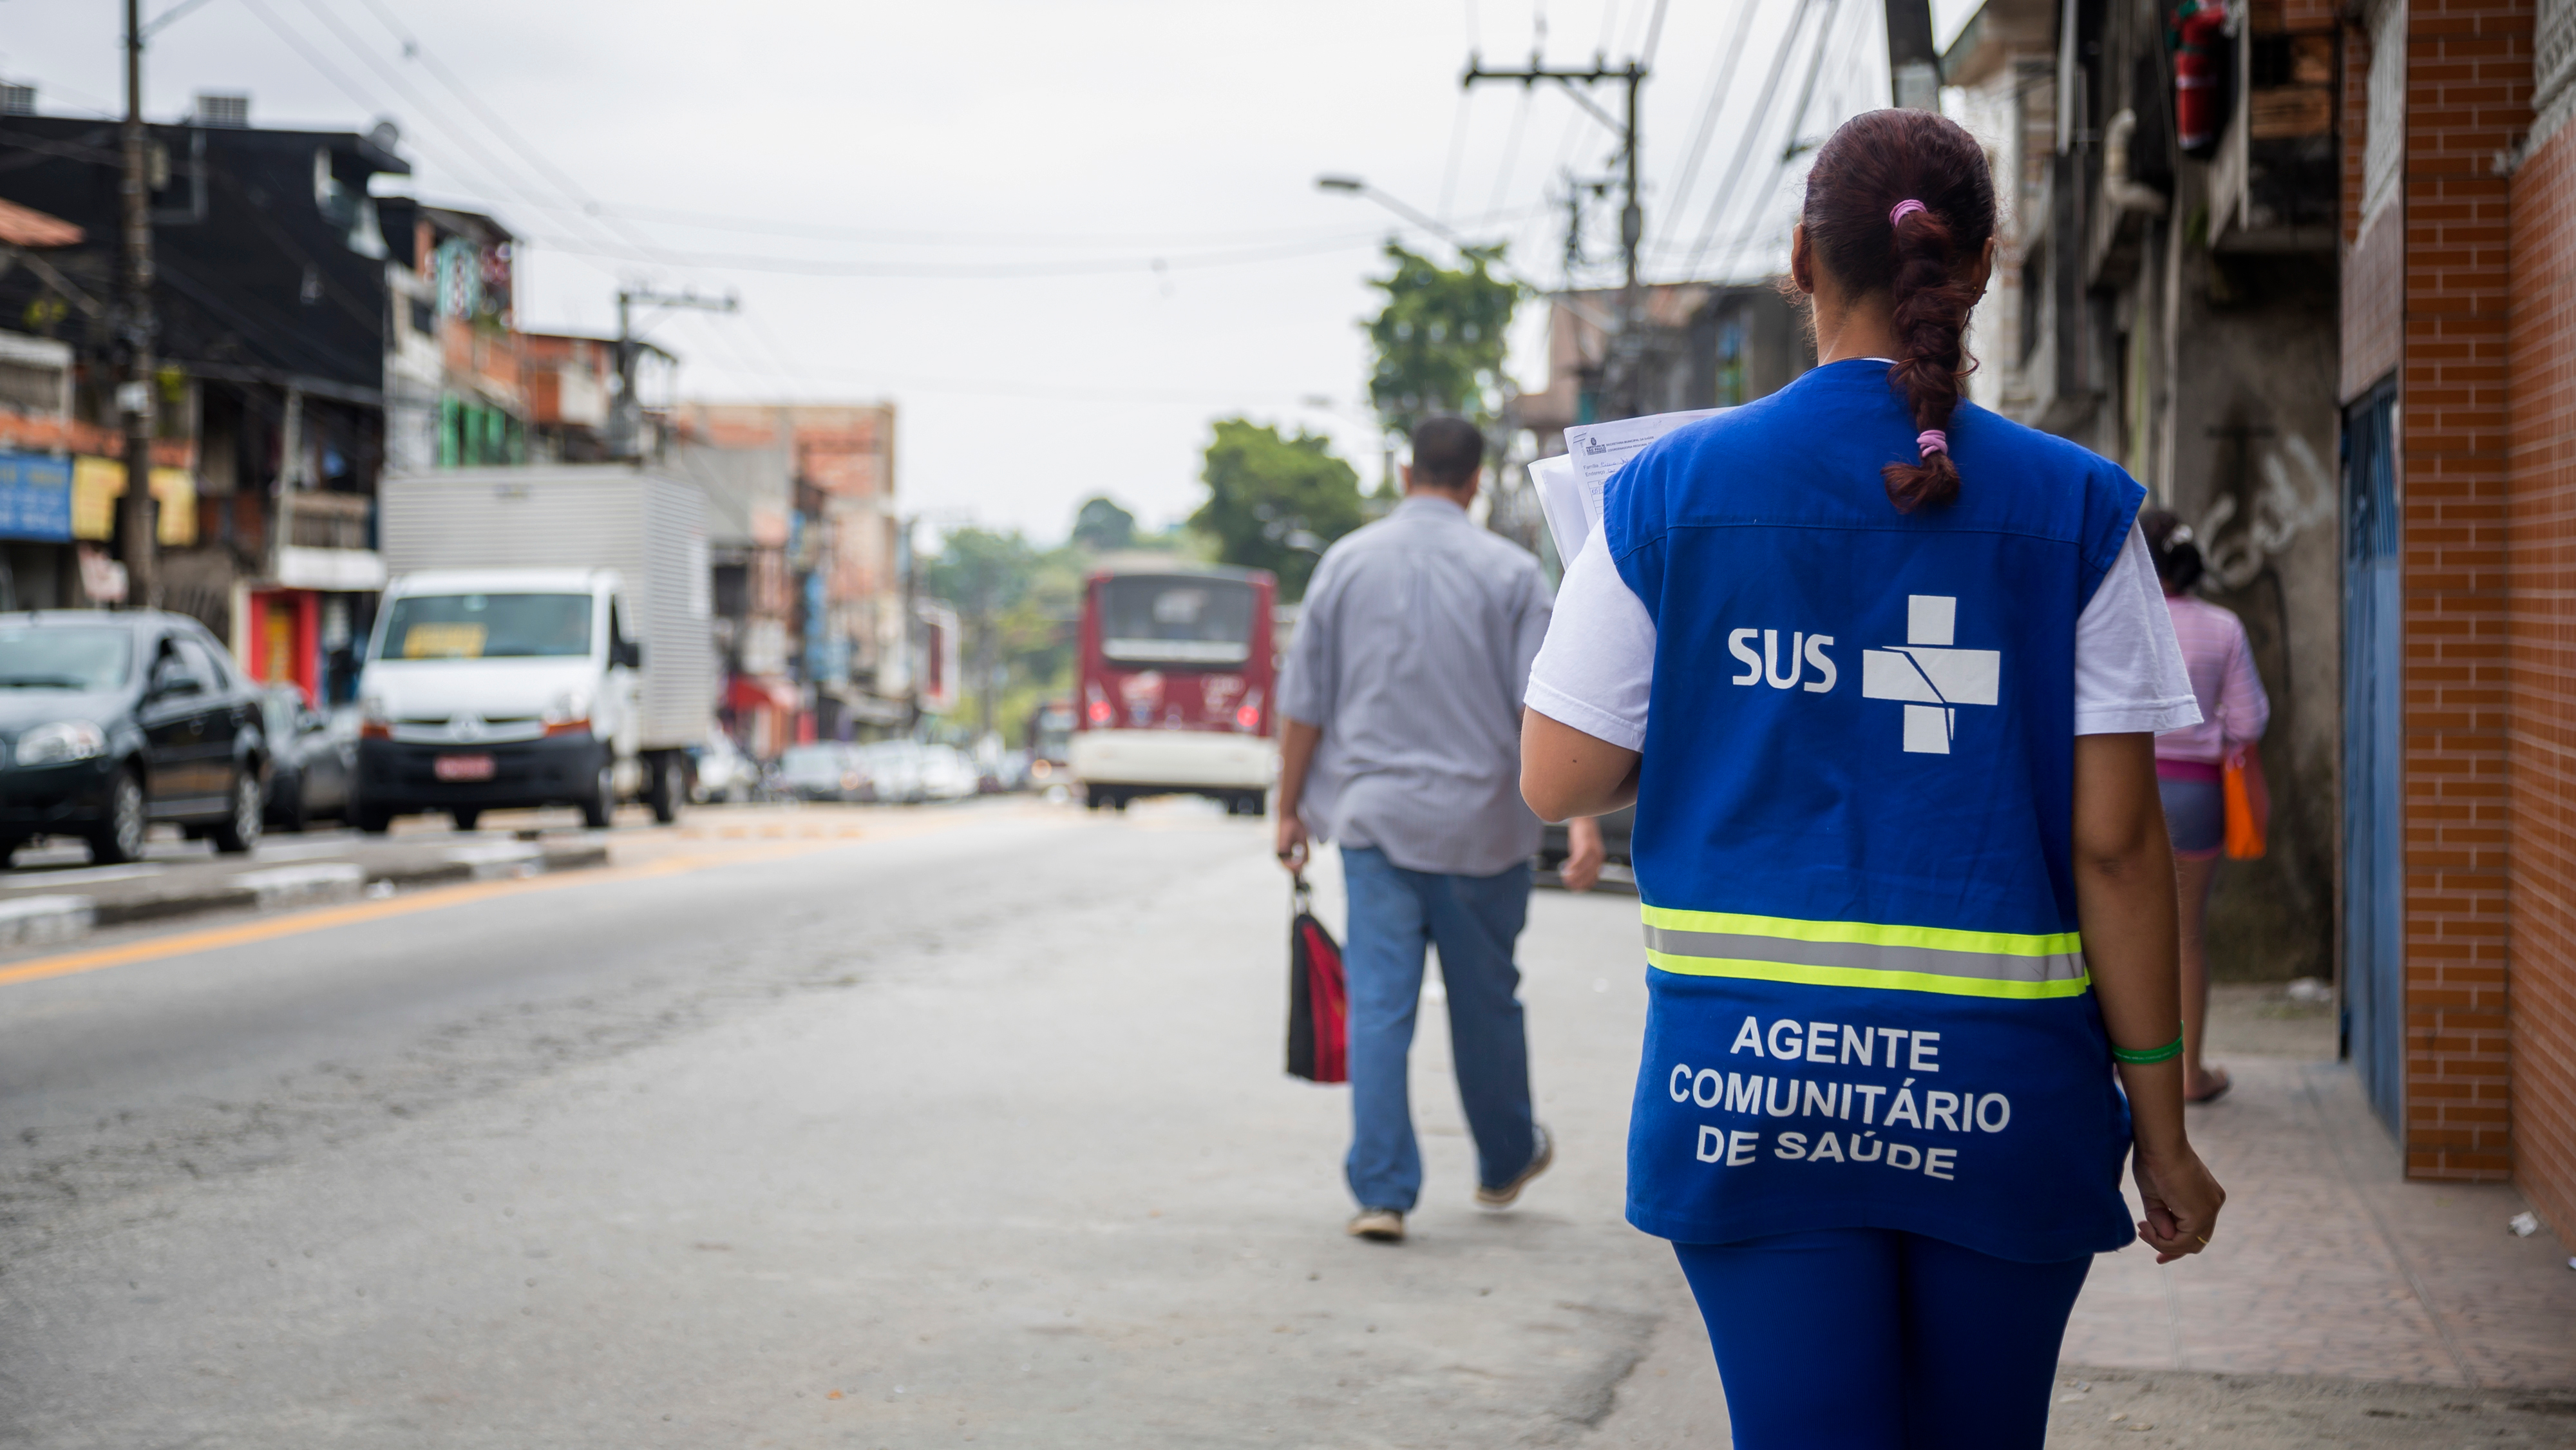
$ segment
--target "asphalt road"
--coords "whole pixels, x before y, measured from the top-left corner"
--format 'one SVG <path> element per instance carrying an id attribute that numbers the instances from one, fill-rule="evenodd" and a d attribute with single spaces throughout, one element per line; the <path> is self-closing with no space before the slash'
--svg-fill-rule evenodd
<path id="1" fill-rule="evenodd" d="M 1436 1001 L 1428 1002 L 1416 1076 L 1431 1182 L 1410 1243 L 1388 1249 L 1341 1236 L 1345 1097 L 1281 1076 L 1285 891 L 1259 823 L 1156 802 L 1119 819 L 1031 805 L 870 814 L 859 840 L 745 842 L 635 854 L 608 871 L 459 888 L 214 928 L 101 937 L 66 955 L 0 961 L 0 1442 L 51 1446 L 1420 1445 L 1581 1443 L 1604 1436 L 1615 1394 L 1680 1304 L 1669 1258 L 1619 1220 L 1623 1122 L 1642 1001 L 1631 900 L 1540 894 L 1524 949 L 1538 1090 L 1561 1160 L 1508 1215 L 1477 1212 Z M 1723 1435 L 1710 1377 L 1680 1397 L 1700 1434 Z M 1701 1375 L 1686 1353 L 1641 1373 Z"/>

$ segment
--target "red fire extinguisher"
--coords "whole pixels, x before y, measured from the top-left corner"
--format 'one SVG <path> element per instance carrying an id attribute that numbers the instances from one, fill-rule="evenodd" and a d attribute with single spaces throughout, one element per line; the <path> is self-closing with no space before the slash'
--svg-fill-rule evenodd
<path id="1" fill-rule="evenodd" d="M 2182 0 L 2173 13 L 2172 37 L 2177 141 L 2184 154 L 2203 159 L 2214 152 L 2228 117 L 2228 38 L 2224 32 L 2228 19 L 2227 0 Z"/>

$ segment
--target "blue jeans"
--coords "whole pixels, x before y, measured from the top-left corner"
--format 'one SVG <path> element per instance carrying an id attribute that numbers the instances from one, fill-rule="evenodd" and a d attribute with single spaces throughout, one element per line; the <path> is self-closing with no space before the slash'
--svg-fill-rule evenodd
<path id="1" fill-rule="evenodd" d="M 1346 848 L 1341 852 L 1348 904 L 1345 968 L 1349 994 L 1349 1066 L 1355 1136 L 1345 1164 L 1349 1187 L 1362 1207 L 1410 1211 L 1417 1201 L 1423 1172 L 1409 1106 L 1408 1063 L 1428 944 L 1437 944 L 1447 1000 L 1454 1061 L 1464 1112 L 1477 1147 L 1480 1183 L 1498 1188 L 1526 1169 L 1535 1151 L 1525 1035 L 1513 949 L 1526 917 L 1532 874 L 1525 863 L 1490 878 L 1428 873 L 1399 868 L 1374 848 Z"/>
<path id="2" fill-rule="evenodd" d="M 1725 1391 L 1737 1450 L 2041 1450 L 2062 1336 L 2092 1257 L 2049 1263 L 2012 1262 L 1921 1235 L 1881 1229 L 1841 1228 L 1787 1234 L 1722 1245 L 1673 1245 L 1707 1323 Z"/>

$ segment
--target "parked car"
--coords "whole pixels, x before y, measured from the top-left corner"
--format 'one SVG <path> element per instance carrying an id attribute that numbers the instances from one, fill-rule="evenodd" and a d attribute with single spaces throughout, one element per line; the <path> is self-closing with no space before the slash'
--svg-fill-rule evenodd
<path id="1" fill-rule="evenodd" d="M 100 863 L 126 862 L 140 856 L 151 821 L 175 822 L 190 838 L 209 838 L 223 852 L 248 852 L 262 834 L 264 781 L 270 757 L 259 694 L 237 672 L 222 644 L 193 618 L 151 610 L 63 611 L 0 614 L 0 859 L 40 834 L 77 834 Z"/>
<path id="2" fill-rule="evenodd" d="M 691 798 L 700 803 L 720 801 L 738 803 L 751 800 L 760 782 L 760 771 L 721 728 L 711 729 L 704 743 L 691 749 Z"/>
<path id="3" fill-rule="evenodd" d="M 261 692 L 265 738 L 272 749 L 264 819 L 271 825 L 290 831 L 303 832 L 316 818 L 347 818 L 356 756 L 355 717 L 348 717 L 346 729 L 310 707 L 297 685 L 275 683 Z"/>
<path id="4" fill-rule="evenodd" d="M 858 748 L 858 769 L 866 782 L 859 801 L 886 801 L 903 806 L 916 806 L 931 797 L 920 743 L 902 739 L 883 739 L 875 744 L 861 744 Z"/>
<path id="5" fill-rule="evenodd" d="M 778 771 L 782 781 L 795 798 L 805 800 L 853 801 L 866 799 L 867 774 L 863 770 L 858 752 L 844 742 L 828 741 L 793 746 L 783 753 Z"/>
<path id="6" fill-rule="evenodd" d="M 969 755 L 955 747 L 944 745 L 919 746 L 922 784 L 921 798 L 930 801 L 954 801 L 974 796 L 979 793 L 981 773 Z"/>

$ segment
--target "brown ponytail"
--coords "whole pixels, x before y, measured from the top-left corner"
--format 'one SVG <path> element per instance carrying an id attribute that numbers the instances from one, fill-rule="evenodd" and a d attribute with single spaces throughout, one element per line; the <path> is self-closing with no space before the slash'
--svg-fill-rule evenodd
<path id="1" fill-rule="evenodd" d="M 1961 336 L 1980 293 L 1970 277 L 1996 227 L 1994 185 L 1983 151 L 1964 129 L 1935 113 L 1913 110 L 1879 110 L 1851 118 L 1825 143 L 1809 173 L 1801 220 L 1819 263 L 1855 298 L 1885 292 L 1901 351 L 1888 376 L 1906 395 L 1917 430 L 1946 433 L 1965 376 L 1975 367 Z M 1950 503 L 1959 495 L 1960 477 L 1945 441 L 1925 439 L 1916 462 L 1891 462 L 1882 471 L 1888 499 L 1901 512 Z"/>

